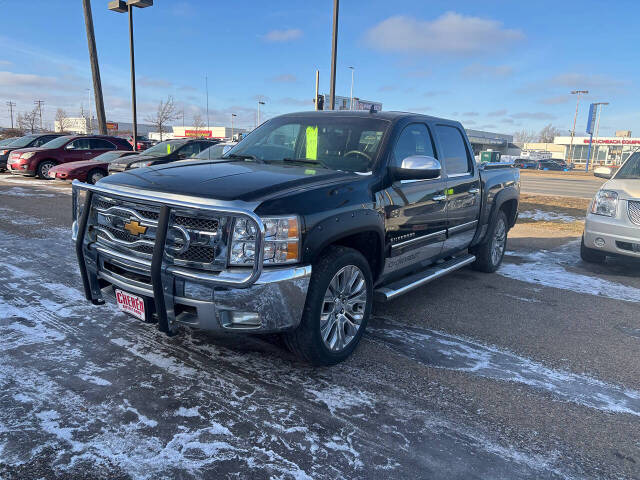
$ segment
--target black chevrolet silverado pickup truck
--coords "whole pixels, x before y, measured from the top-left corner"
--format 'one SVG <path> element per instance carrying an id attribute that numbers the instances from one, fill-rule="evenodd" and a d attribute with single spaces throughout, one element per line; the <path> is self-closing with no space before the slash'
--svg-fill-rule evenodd
<path id="1" fill-rule="evenodd" d="M 181 325 L 218 332 L 281 332 L 290 350 L 315 365 L 333 364 L 348 358 L 364 333 L 374 300 L 387 301 L 467 265 L 485 272 L 494 272 L 502 262 L 509 229 L 516 223 L 520 188 L 519 171 L 508 164 L 476 164 L 470 144 L 460 122 L 403 112 L 328 112 L 290 113 L 265 122 L 219 159 L 175 163 L 111 175 L 92 185 L 73 182 L 74 237 L 86 298 L 96 304 L 104 304 L 103 295 L 114 296 L 120 309 L 147 321 L 156 321 L 161 330 L 173 335 Z"/>

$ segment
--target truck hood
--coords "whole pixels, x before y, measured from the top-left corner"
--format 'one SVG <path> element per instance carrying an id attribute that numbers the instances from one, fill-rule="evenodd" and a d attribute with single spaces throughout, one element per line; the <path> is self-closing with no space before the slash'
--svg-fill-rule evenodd
<path id="1" fill-rule="evenodd" d="M 604 189 L 617 191 L 622 199 L 640 199 L 640 180 L 636 179 L 615 179 L 615 178 L 605 183 L 601 188 Z"/>
<path id="2" fill-rule="evenodd" d="M 280 193 L 289 193 L 322 185 L 341 182 L 358 178 L 357 174 L 319 168 L 310 165 L 292 164 L 263 164 L 241 161 L 223 163 L 212 161 L 194 161 L 172 163 L 127 171 L 106 177 L 100 181 L 100 185 L 116 186 L 121 185 L 131 188 L 194 196 L 225 201 L 237 200 L 248 201 L 258 201 Z"/>

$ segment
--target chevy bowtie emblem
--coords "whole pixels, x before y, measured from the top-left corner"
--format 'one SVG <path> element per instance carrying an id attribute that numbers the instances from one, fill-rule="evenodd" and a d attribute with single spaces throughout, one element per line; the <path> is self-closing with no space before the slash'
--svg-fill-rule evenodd
<path id="1" fill-rule="evenodd" d="M 131 235 L 136 236 L 143 234 L 146 232 L 147 228 L 146 226 L 141 226 L 138 221 L 134 220 L 132 220 L 127 223 L 124 224 L 124 229 L 128 231 Z"/>

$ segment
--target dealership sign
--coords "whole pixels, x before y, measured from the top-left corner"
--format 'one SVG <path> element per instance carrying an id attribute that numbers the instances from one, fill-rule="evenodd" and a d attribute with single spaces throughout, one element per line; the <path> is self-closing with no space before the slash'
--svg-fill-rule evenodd
<path id="1" fill-rule="evenodd" d="M 184 136 L 187 137 L 212 137 L 212 130 L 185 130 L 185 132 Z"/>
<path id="2" fill-rule="evenodd" d="M 106 126 L 107 130 L 117 131 L 119 126 L 117 122 L 106 122 Z"/>
<path id="3" fill-rule="evenodd" d="M 625 139 L 619 138 L 621 139 L 598 139 L 593 141 L 593 143 L 601 144 L 628 145 L 640 145 L 640 139 Z M 586 144 L 590 143 L 590 139 L 585 139 L 582 141 Z"/>

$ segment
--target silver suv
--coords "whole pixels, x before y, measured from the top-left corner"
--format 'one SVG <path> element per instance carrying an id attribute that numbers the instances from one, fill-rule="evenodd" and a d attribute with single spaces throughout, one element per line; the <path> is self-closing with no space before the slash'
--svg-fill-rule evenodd
<path id="1" fill-rule="evenodd" d="M 584 261 L 594 263 L 604 263 L 607 255 L 618 255 L 640 258 L 640 152 L 636 152 L 624 163 L 616 173 L 594 171 L 595 176 L 609 179 L 596 194 L 588 210 L 586 220 L 581 249 L 581 256 Z"/>

